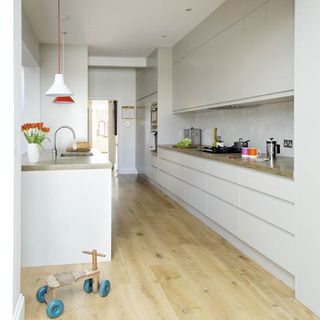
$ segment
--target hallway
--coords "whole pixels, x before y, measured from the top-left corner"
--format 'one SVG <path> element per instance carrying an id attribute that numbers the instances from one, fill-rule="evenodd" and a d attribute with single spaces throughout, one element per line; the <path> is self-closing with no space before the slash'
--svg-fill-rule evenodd
<path id="1" fill-rule="evenodd" d="M 319 319 L 294 299 L 292 290 L 242 254 L 219 236 L 142 178 L 138 176 L 129 175 L 117 177 L 114 181 L 113 190 L 113 261 L 99 264 L 103 277 L 111 280 L 111 291 L 108 297 L 102 298 L 94 294 L 85 294 L 80 286 L 61 288 L 56 295 L 64 301 L 65 311 L 59 319 L 81 320 L 86 319 L 125 319 L 150 320 L 163 319 L 170 320 L 181 319 L 204 320 L 271 320 L 298 320 Z M 86 265 L 74 265 L 31 268 L 22 268 L 22 291 L 26 298 L 26 320 L 47 319 L 44 305 L 37 302 L 35 298 L 36 289 L 43 284 L 43 279 L 47 274 L 81 269 Z"/>

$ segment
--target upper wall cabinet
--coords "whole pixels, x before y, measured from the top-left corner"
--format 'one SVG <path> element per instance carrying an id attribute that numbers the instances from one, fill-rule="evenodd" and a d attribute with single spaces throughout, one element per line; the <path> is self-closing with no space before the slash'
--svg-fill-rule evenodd
<path id="1" fill-rule="evenodd" d="M 216 107 L 265 100 L 293 95 L 294 49 L 294 23 L 293 0 L 269 0 L 221 32 L 215 35 L 208 41 L 188 52 L 173 63 L 173 105 L 174 111 L 184 111 L 212 107 Z"/>

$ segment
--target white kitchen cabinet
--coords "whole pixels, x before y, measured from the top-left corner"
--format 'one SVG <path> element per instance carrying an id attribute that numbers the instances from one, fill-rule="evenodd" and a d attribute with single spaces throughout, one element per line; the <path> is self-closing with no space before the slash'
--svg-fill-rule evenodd
<path id="1" fill-rule="evenodd" d="M 239 231 L 239 216 L 240 210 L 234 206 L 230 205 L 219 199 L 213 196 L 208 195 L 208 205 L 207 216 L 218 224 L 225 229 L 237 236 Z"/>
<path id="2" fill-rule="evenodd" d="M 267 60 L 265 73 L 266 79 L 266 93 L 281 92 L 293 90 L 294 86 L 294 18 L 294 2 L 291 0 L 272 0 L 266 3 L 267 28 L 266 41 L 265 47 L 266 47 Z"/>
<path id="3" fill-rule="evenodd" d="M 292 274 L 295 274 L 295 239 L 294 235 L 288 233 L 258 218 L 243 212 L 239 217 L 239 238 L 280 266 Z"/>
<path id="4" fill-rule="evenodd" d="M 292 234 L 295 234 L 296 219 L 295 216 L 295 209 L 293 204 L 284 200 L 270 196 L 260 192 L 250 189 L 244 187 L 240 187 L 240 203 L 239 207 L 244 210 L 255 216 L 276 226 Z"/>
<path id="5" fill-rule="evenodd" d="M 202 213 L 202 214 L 207 215 L 207 205 L 208 197 L 207 193 L 206 193 L 199 189 L 187 183 L 184 183 L 184 189 L 183 200 L 195 209 Z"/>
<path id="6" fill-rule="evenodd" d="M 212 176 L 208 176 L 208 185 L 207 192 L 216 196 L 225 201 L 234 205 L 239 205 L 239 187 L 237 184 L 229 182 L 225 180 Z"/>
<path id="7" fill-rule="evenodd" d="M 215 84 L 223 83 L 220 93 L 214 101 L 214 103 L 218 103 L 222 101 L 230 101 L 242 99 L 245 97 L 244 92 L 244 64 L 245 50 L 246 46 L 244 42 L 244 21 L 241 20 L 226 30 L 221 35 L 217 36 L 219 57 L 218 62 L 223 65 L 223 69 L 213 75 L 215 79 Z M 217 89 L 219 93 L 218 87 Z"/>
<path id="8" fill-rule="evenodd" d="M 163 160 L 165 159 L 161 158 L 159 160 L 159 169 L 174 177 L 179 179 L 183 179 L 183 167 L 171 161 Z"/>
<path id="9" fill-rule="evenodd" d="M 166 189 L 179 198 L 182 199 L 184 198 L 184 183 L 180 180 L 176 178 L 175 178 L 161 170 L 160 169 L 158 174 L 159 184 Z"/>
<path id="10" fill-rule="evenodd" d="M 267 29 L 266 10 L 266 6 L 263 5 L 244 19 L 244 41 L 246 50 L 244 62 L 244 93 L 246 97 L 251 97 L 263 95 L 265 93 L 266 85 L 266 72 L 268 65 L 268 58 L 270 59 L 266 50 Z"/>
<path id="11" fill-rule="evenodd" d="M 194 106 L 195 104 L 204 105 L 216 99 L 215 96 L 220 90 L 213 85 L 217 57 L 216 56 L 217 49 L 216 41 L 210 41 L 198 49 L 194 53 L 189 55 L 182 59 L 177 63 L 173 65 L 173 90 L 176 94 L 173 95 L 174 103 L 174 110 L 178 110 Z"/>
<path id="12" fill-rule="evenodd" d="M 294 23 L 293 0 L 269 0 L 225 29 L 197 47 L 190 49 L 179 59 L 173 63 L 173 110 L 177 112 L 246 103 L 293 96 L 294 48 Z"/>
<path id="13" fill-rule="evenodd" d="M 293 275 L 295 270 L 294 251 L 296 224 L 294 181 L 290 179 L 270 174 L 202 158 L 186 154 L 178 151 L 166 149 L 159 147 L 159 185 L 180 199 L 184 203 L 191 207 L 227 231 L 247 245 L 269 259 L 264 265 L 267 269 L 271 261 L 277 266 L 268 270 L 272 271 L 278 268 Z M 239 244 L 239 248 L 244 248 L 243 244 Z M 286 279 L 286 275 L 282 279 Z"/>

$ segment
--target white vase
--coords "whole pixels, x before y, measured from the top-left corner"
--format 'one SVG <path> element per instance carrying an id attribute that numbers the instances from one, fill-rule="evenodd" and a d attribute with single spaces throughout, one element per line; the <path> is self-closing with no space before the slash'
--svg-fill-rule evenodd
<path id="1" fill-rule="evenodd" d="M 29 162 L 34 163 L 38 162 L 39 160 L 40 154 L 39 145 L 34 143 L 30 143 L 32 144 L 28 144 L 28 158 Z"/>

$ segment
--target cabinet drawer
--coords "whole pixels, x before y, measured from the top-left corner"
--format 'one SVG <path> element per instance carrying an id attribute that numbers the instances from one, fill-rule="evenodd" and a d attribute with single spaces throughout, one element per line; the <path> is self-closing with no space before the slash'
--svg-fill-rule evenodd
<path id="1" fill-rule="evenodd" d="M 154 167 L 151 167 L 150 175 L 151 179 L 155 181 L 156 182 L 158 182 L 158 169 Z"/>
<path id="2" fill-rule="evenodd" d="M 295 274 L 295 257 L 294 253 L 295 245 L 295 240 L 294 236 L 270 224 L 252 216 L 242 211 L 239 217 L 239 238 L 241 239 L 258 251 L 292 274 Z"/>
<path id="3" fill-rule="evenodd" d="M 207 190 L 207 185 L 208 175 L 195 170 L 184 167 L 183 170 L 183 180 L 188 183 L 193 185 L 203 190 Z"/>
<path id="4" fill-rule="evenodd" d="M 212 176 L 208 176 L 208 185 L 207 192 L 220 198 L 228 202 L 237 206 L 239 205 L 239 186 L 236 184 Z"/>
<path id="5" fill-rule="evenodd" d="M 194 208 L 199 211 L 206 216 L 207 212 L 207 194 L 204 192 L 186 183 L 184 185 L 184 196 L 183 200 Z"/>
<path id="6" fill-rule="evenodd" d="M 162 187 L 166 189 L 181 199 L 184 199 L 184 183 L 181 181 L 163 172 L 159 171 L 158 174 L 159 183 Z"/>
<path id="7" fill-rule="evenodd" d="M 239 212 L 240 210 L 215 197 L 208 195 L 208 205 L 207 216 L 215 222 L 227 230 L 235 235 L 239 234 L 238 233 L 239 225 Z"/>
<path id="8" fill-rule="evenodd" d="M 155 154 L 151 152 L 151 165 L 156 168 L 158 168 L 158 156 Z"/>
<path id="9" fill-rule="evenodd" d="M 170 151 L 165 149 L 159 148 L 159 158 L 166 159 L 164 160 L 169 160 L 173 162 L 179 163 L 183 163 L 185 156 L 185 155 L 176 151 Z"/>
<path id="10" fill-rule="evenodd" d="M 201 170 L 211 175 L 230 181 L 237 183 L 238 183 L 239 179 L 239 167 L 227 164 L 212 160 L 203 160 L 203 168 L 201 168 Z"/>
<path id="11" fill-rule="evenodd" d="M 259 172 L 250 169 L 240 168 L 239 170 L 240 180 L 240 184 L 248 187 L 252 189 L 260 191 L 278 198 L 291 202 L 295 203 L 294 185 L 294 181 L 290 179 L 285 177 L 275 176 L 267 173 Z"/>
<path id="12" fill-rule="evenodd" d="M 159 169 L 177 178 L 182 179 L 183 177 L 183 167 L 172 162 L 160 158 L 159 161 Z"/>
<path id="13" fill-rule="evenodd" d="M 295 235 L 296 224 L 295 207 L 292 203 L 255 191 L 246 188 L 240 187 L 240 207 L 245 210 L 258 217 L 271 223 L 276 226 L 285 230 Z"/>
<path id="14" fill-rule="evenodd" d="M 185 155 L 184 159 L 183 164 L 184 165 L 190 168 L 200 171 L 204 171 L 205 163 L 206 165 L 206 160 L 199 157 L 189 155 Z M 198 150 L 199 154 L 201 154 L 200 150 L 199 152 Z"/>

